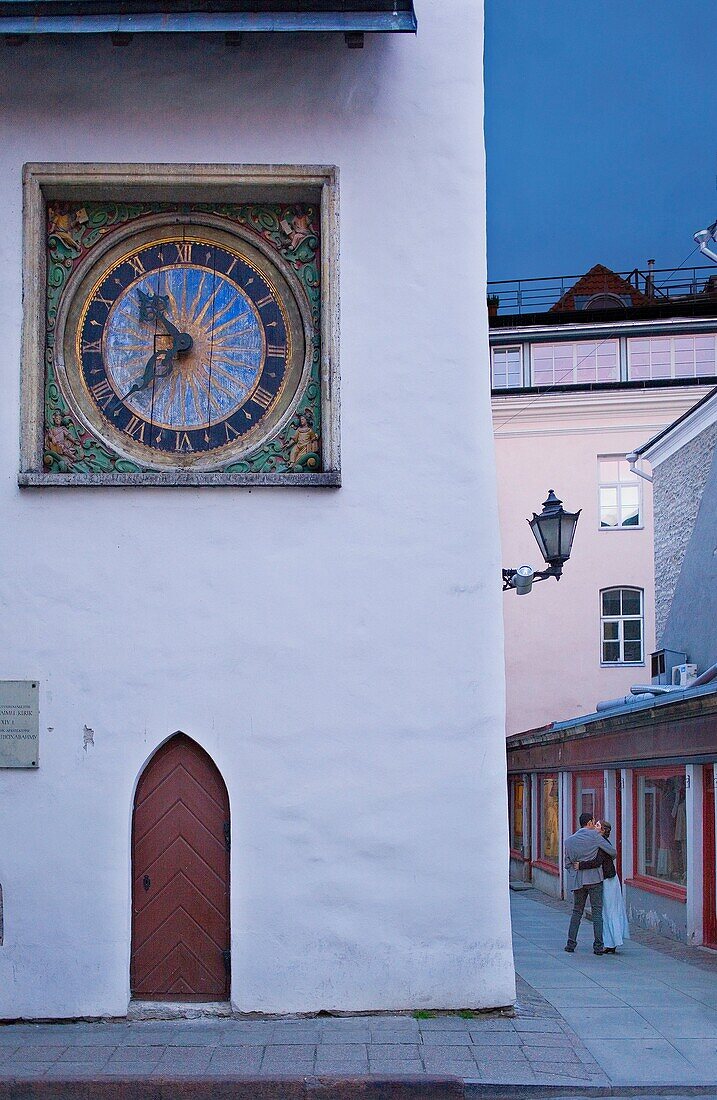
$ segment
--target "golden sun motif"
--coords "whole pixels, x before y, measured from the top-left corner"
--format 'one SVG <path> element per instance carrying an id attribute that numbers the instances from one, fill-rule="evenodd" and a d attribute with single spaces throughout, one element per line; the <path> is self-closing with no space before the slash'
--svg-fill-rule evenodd
<path id="1" fill-rule="evenodd" d="M 255 305 L 235 282 L 209 268 L 173 266 L 134 282 L 117 302 L 107 322 L 105 359 L 109 378 L 128 408 L 157 425 L 175 429 L 204 427 L 230 415 L 248 399 L 258 383 L 266 353 L 263 329 Z M 167 316 L 175 328 L 192 336 L 192 349 L 175 357 L 166 373 L 159 366 L 151 386 L 129 393 L 143 376 L 149 356 L 172 347 L 172 339 L 160 321 L 149 323 L 140 318 L 139 293 L 160 294 L 167 299 Z"/>

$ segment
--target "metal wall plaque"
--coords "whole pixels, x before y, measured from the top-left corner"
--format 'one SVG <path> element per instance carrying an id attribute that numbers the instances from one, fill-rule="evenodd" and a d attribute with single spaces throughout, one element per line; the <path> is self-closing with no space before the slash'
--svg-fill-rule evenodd
<path id="1" fill-rule="evenodd" d="M 0 768 L 36 768 L 39 763 L 39 686 L 38 681 L 0 681 Z"/>

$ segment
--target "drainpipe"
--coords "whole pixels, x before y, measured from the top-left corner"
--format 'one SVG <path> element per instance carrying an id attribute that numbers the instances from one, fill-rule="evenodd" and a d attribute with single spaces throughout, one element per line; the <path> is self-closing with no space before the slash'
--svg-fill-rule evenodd
<path id="1" fill-rule="evenodd" d="M 637 452 L 631 452 L 626 455 L 630 470 L 632 472 L 641 478 L 651 483 L 653 482 L 653 476 L 638 468 L 636 464 L 640 457 Z"/>

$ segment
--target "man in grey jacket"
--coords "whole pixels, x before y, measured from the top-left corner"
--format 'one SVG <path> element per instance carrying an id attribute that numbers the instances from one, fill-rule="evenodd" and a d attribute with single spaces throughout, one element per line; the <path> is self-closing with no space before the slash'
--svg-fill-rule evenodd
<path id="1" fill-rule="evenodd" d="M 601 835 L 600 826 L 589 813 L 582 813 L 579 818 L 580 828 L 564 842 L 564 865 L 567 873 L 566 880 L 568 889 L 572 891 L 574 901 L 565 952 L 574 952 L 577 942 L 578 931 L 588 896 L 591 903 L 594 939 L 593 951 L 597 955 L 604 954 L 602 912 L 603 872 L 601 867 L 580 871 L 577 866 L 579 862 L 594 861 L 600 848 L 615 859 L 617 850 Z"/>

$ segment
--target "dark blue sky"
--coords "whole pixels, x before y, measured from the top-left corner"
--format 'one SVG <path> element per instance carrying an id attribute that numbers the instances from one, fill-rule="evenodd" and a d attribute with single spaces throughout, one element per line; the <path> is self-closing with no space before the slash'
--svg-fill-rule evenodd
<path id="1" fill-rule="evenodd" d="M 488 231 L 489 279 L 581 273 L 598 261 L 619 271 L 643 266 L 653 256 L 659 267 L 677 267 L 693 247 L 692 234 L 717 219 L 717 0 L 486 0 L 486 137 L 488 164 Z M 710 263 L 697 252 L 689 263 Z"/>

